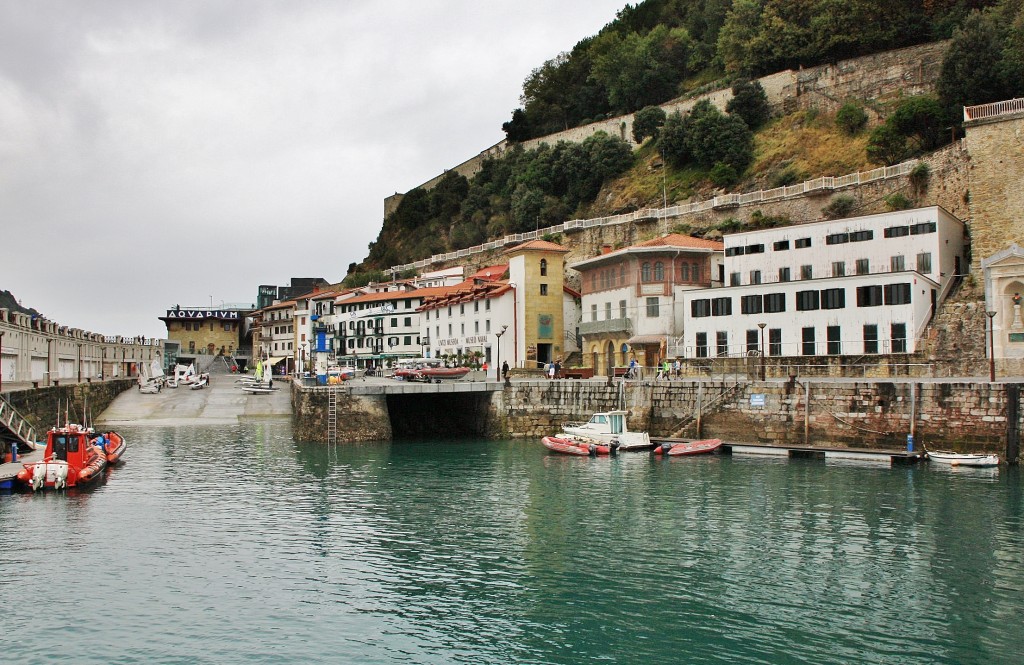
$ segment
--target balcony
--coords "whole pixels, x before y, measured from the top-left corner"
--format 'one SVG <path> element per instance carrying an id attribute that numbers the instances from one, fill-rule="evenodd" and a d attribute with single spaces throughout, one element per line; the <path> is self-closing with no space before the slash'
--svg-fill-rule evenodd
<path id="1" fill-rule="evenodd" d="M 584 336 L 598 334 L 611 334 L 618 333 L 631 334 L 633 330 L 631 320 L 629 317 L 590 322 L 582 322 L 580 325 L 580 334 Z"/>

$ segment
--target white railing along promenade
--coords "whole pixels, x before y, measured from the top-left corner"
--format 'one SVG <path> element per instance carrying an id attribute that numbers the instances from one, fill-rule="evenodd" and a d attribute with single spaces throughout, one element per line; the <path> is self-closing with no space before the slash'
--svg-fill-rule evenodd
<path id="1" fill-rule="evenodd" d="M 702 201 L 660 208 L 647 208 L 623 214 L 587 219 L 570 220 L 563 223 L 530 232 L 507 235 L 501 239 L 447 253 L 434 255 L 426 259 L 388 268 L 385 272 L 395 274 L 409 270 L 419 270 L 433 264 L 442 263 L 471 256 L 478 253 L 516 245 L 546 236 L 576 230 L 635 222 L 641 220 L 652 220 L 673 218 L 714 209 L 721 209 L 772 201 L 776 201 L 808 194 L 829 192 L 851 186 L 908 175 L 917 164 L 915 159 L 895 165 L 836 177 L 829 176 L 821 177 L 793 185 L 741 194 L 726 194 Z"/>
<path id="2" fill-rule="evenodd" d="M 1024 112 L 1024 98 L 1017 98 L 1015 99 L 980 105 L 964 107 L 964 122 L 994 117 L 1007 114 Z"/>

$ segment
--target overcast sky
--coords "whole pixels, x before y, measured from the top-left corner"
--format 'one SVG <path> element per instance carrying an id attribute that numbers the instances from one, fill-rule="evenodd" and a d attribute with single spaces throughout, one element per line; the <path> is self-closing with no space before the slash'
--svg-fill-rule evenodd
<path id="1" fill-rule="evenodd" d="M 510 118 L 528 72 L 611 22 L 625 0 L 520 0 L 514 3 L 473 0 L 393 0 L 389 2 L 216 0 L 0 0 L 0 288 L 61 324 L 110 335 L 166 336 L 160 317 L 173 305 L 204 307 L 255 301 L 258 284 L 284 285 L 294 276 L 341 281 L 350 262 L 363 260 L 382 223 L 384 197 L 412 188 L 503 139 L 501 124 Z"/>

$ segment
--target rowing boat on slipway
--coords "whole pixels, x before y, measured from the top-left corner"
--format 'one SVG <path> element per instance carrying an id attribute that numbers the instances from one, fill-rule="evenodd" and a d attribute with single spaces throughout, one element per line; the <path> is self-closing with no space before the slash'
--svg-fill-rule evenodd
<path id="1" fill-rule="evenodd" d="M 999 459 L 997 455 L 964 454 L 940 452 L 928 452 L 927 457 L 929 461 L 952 466 L 977 467 L 994 467 L 999 465 Z"/>

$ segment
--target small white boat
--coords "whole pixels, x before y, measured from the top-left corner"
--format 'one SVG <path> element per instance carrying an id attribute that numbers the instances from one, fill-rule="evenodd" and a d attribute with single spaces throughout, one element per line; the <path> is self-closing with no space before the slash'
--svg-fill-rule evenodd
<path id="1" fill-rule="evenodd" d="M 245 385 L 240 387 L 242 391 L 251 394 L 271 394 L 279 389 L 275 387 L 270 387 L 265 384 L 263 385 Z"/>
<path id="2" fill-rule="evenodd" d="M 566 438 L 583 438 L 592 439 L 605 444 L 618 443 L 618 449 L 622 451 L 648 449 L 653 447 L 648 432 L 629 432 L 626 421 L 627 411 L 596 412 L 587 423 L 570 423 L 563 426 L 562 430 Z"/>
<path id="3" fill-rule="evenodd" d="M 994 467 L 999 465 L 999 459 L 997 455 L 965 454 L 941 452 L 928 452 L 927 457 L 929 461 L 952 466 L 977 467 Z"/>

